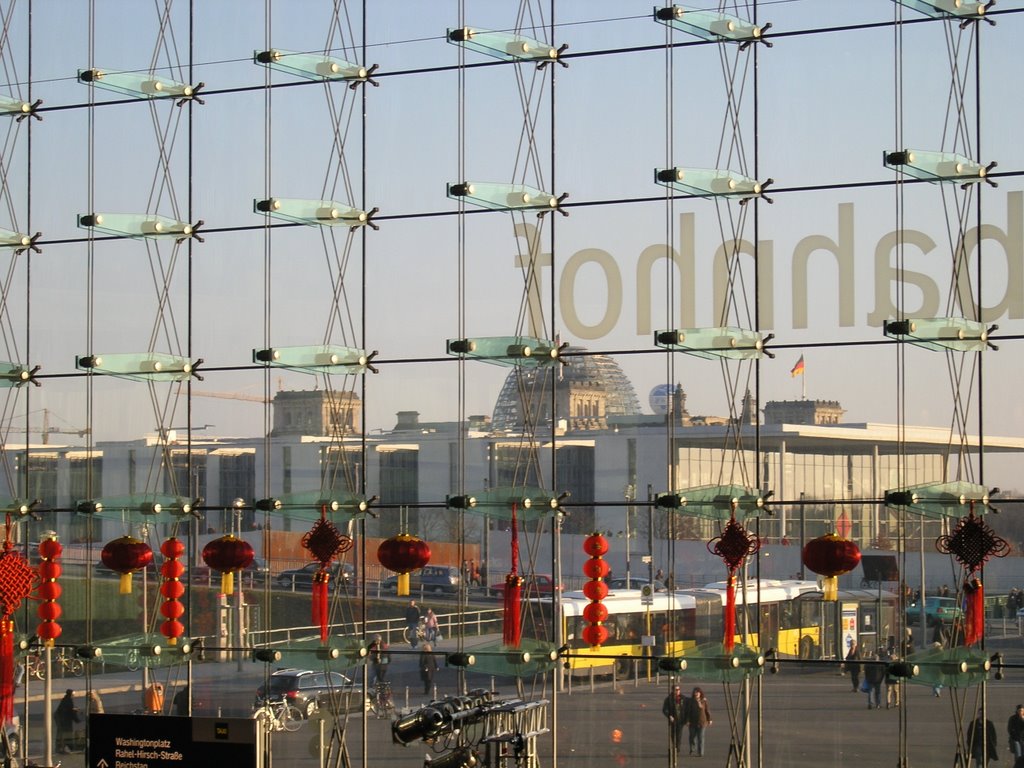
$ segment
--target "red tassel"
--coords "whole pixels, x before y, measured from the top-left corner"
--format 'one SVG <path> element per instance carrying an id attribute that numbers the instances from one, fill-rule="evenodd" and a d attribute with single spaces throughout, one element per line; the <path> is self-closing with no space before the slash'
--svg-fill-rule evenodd
<path id="1" fill-rule="evenodd" d="M 984 592 L 982 583 L 976 578 L 967 581 L 964 588 L 966 599 L 964 646 L 970 646 L 980 641 L 984 633 Z"/>
<path id="2" fill-rule="evenodd" d="M 328 634 L 328 589 L 329 573 L 325 570 L 320 570 L 314 577 L 312 588 L 312 621 L 314 625 L 319 625 L 321 642 L 326 642 Z"/>
<path id="3" fill-rule="evenodd" d="M 14 662 L 13 623 L 9 617 L 4 617 L 0 623 L 0 722 L 5 723 L 10 722 L 14 714 Z"/>
<path id="4" fill-rule="evenodd" d="M 515 647 L 519 647 L 521 640 L 521 626 L 520 615 L 522 579 L 514 573 L 510 573 L 506 578 L 505 584 L 503 612 L 504 616 L 503 629 L 503 643 Z"/>
<path id="5" fill-rule="evenodd" d="M 735 579 L 735 571 L 730 570 L 727 582 L 727 589 L 726 593 L 727 597 L 724 613 L 724 632 L 723 645 L 726 653 L 731 653 L 734 647 L 736 610 Z"/>

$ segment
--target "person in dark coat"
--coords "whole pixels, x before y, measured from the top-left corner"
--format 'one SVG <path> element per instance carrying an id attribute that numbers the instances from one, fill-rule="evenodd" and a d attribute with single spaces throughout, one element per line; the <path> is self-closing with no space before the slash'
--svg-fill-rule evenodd
<path id="1" fill-rule="evenodd" d="M 886 665 L 882 662 L 884 658 L 883 654 L 880 650 L 875 656 L 875 663 L 867 663 L 864 667 L 864 677 L 868 687 L 867 694 L 868 701 L 867 703 L 868 709 L 878 709 L 881 705 L 881 686 L 885 678 L 886 670 Z"/>
<path id="2" fill-rule="evenodd" d="M 968 735 L 968 745 L 974 761 L 977 766 L 987 765 L 988 761 L 999 760 L 996 739 L 996 730 L 991 720 L 984 719 L 983 711 L 979 710 L 975 720 L 970 724 Z"/>
<path id="3" fill-rule="evenodd" d="M 688 699 L 683 696 L 679 685 L 674 685 L 671 692 L 664 701 L 662 711 L 668 721 L 672 736 L 672 747 L 674 752 L 678 754 L 681 746 L 683 730 L 686 720 Z"/>
<path id="4" fill-rule="evenodd" d="M 857 642 L 853 641 L 845 658 L 845 668 L 850 677 L 853 691 L 858 693 L 860 688 L 861 658 L 859 648 Z"/>
<path id="5" fill-rule="evenodd" d="M 59 703 L 54 713 L 54 721 L 56 728 L 56 748 L 59 753 L 70 753 L 74 738 L 74 725 L 80 721 L 79 709 L 73 701 L 73 689 L 67 689 L 65 694 Z"/>
<path id="6" fill-rule="evenodd" d="M 689 728 L 689 739 L 690 755 L 704 756 L 704 731 L 712 722 L 708 703 L 700 687 L 694 687 L 691 698 L 687 702 L 686 718 Z"/>
<path id="7" fill-rule="evenodd" d="M 438 668 L 437 660 L 432 652 L 432 646 L 428 643 L 423 643 L 419 660 L 419 665 L 420 677 L 424 684 L 424 694 L 430 694 L 434 675 Z"/>
<path id="8" fill-rule="evenodd" d="M 1009 719 L 1007 725 L 1007 730 L 1009 742 L 1009 746 L 1016 760 L 1020 760 L 1024 755 L 1024 704 L 1018 704 L 1013 715 Z"/>
<path id="9" fill-rule="evenodd" d="M 391 659 L 389 644 L 385 642 L 380 634 L 377 634 L 369 647 L 369 658 L 371 665 L 372 677 L 371 684 L 382 683 L 386 680 L 388 669 Z"/>
<path id="10" fill-rule="evenodd" d="M 417 633 L 418 626 L 421 616 L 420 610 L 417 606 L 415 600 L 410 600 L 404 614 L 404 617 L 407 628 L 407 634 L 409 638 L 410 644 L 413 648 L 417 647 L 418 642 Z"/>

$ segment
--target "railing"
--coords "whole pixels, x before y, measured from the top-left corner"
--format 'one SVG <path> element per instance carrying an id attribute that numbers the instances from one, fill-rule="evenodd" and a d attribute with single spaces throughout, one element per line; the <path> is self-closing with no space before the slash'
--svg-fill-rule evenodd
<path id="1" fill-rule="evenodd" d="M 462 636 L 501 633 L 503 608 L 468 611 L 462 614 L 450 613 L 437 615 L 439 629 L 445 638 L 453 638 L 456 634 L 452 628 L 460 628 Z M 319 634 L 319 626 L 303 626 L 251 631 L 247 636 L 252 647 L 287 646 L 289 642 Z M 365 635 L 370 638 L 379 633 L 388 644 L 403 642 L 403 631 L 407 624 L 402 617 L 366 621 L 365 626 Z M 329 634 L 333 636 L 354 637 L 363 636 L 363 622 L 352 622 L 329 625 Z M 216 638 L 206 638 L 207 647 L 213 645 Z"/>

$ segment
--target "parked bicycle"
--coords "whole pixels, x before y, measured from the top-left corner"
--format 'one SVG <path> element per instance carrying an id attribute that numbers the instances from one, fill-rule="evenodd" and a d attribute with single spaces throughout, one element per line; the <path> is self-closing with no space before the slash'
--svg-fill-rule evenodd
<path id="1" fill-rule="evenodd" d="M 374 715 L 378 718 L 390 718 L 394 712 L 395 708 L 393 700 L 392 691 L 390 683 L 386 681 L 381 681 L 376 683 L 373 696 L 371 697 L 370 708 Z"/>
<path id="2" fill-rule="evenodd" d="M 66 649 L 61 649 L 52 653 L 51 658 L 51 663 L 56 674 L 63 677 L 69 674 L 76 677 L 81 677 L 85 671 L 85 666 L 83 660 L 69 654 Z M 24 661 L 26 674 L 38 680 L 44 680 L 46 670 L 45 655 L 41 653 L 27 654 Z"/>
<path id="3" fill-rule="evenodd" d="M 265 732 L 276 731 L 294 732 L 301 728 L 303 721 L 302 713 L 285 699 L 278 700 L 266 700 L 253 711 L 253 718 L 263 723 Z"/>

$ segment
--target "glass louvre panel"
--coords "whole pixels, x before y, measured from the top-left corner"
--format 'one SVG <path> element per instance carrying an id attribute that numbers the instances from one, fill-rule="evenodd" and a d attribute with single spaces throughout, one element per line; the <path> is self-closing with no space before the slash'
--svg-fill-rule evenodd
<path id="1" fill-rule="evenodd" d="M 965 515 L 972 509 L 978 514 L 985 514 L 989 500 L 989 492 L 986 487 L 976 484 L 959 481 L 959 482 L 922 484 L 898 490 L 886 491 L 886 503 L 892 506 L 899 505 L 924 516 L 934 518 L 953 517 Z"/>
<path id="2" fill-rule="evenodd" d="M 558 50 L 547 44 L 521 35 L 504 32 L 467 28 L 449 29 L 447 35 L 448 41 L 474 51 L 509 61 L 521 60 L 528 61 L 533 60 L 552 61 L 558 58 Z"/>
<path id="3" fill-rule="evenodd" d="M 130 96 L 149 99 L 161 97 L 179 98 L 184 97 L 192 98 L 197 89 L 193 86 L 150 73 L 141 72 L 109 71 L 98 69 L 88 70 L 79 70 L 78 77 L 81 82 Z"/>
<path id="4" fill-rule="evenodd" d="M 192 509 L 195 499 L 167 494 L 138 493 L 120 496 L 109 496 L 93 499 L 101 508 L 94 512 L 85 513 L 106 519 L 142 523 L 171 522 L 178 521 L 192 513 Z"/>
<path id="5" fill-rule="evenodd" d="M 673 28 L 695 36 L 703 40 L 717 42 L 728 41 L 737 42 L 761 38 L 762 27 L 742 20 L 737 17 L 721 13 L 687 8 L 682 6 L 674 5 L 655 10 L 655 19 Z"/>
<path id="6" fill-rule="evenodd" d="M 717 327 L 713 328 L 690 328 L 655 332 L 655 344 L 669 350 L 678 351 L 709 359 L 725 358 L 736 359 L 745 359 L 760 358 L 764 356 L 762 335 L 757 332 L 738 328 Z"/>
<path id="7" fill-rule="evenodd" d="M 106 353 L 77 357 L 75 366 L 82 370 L 88 370 L 99 374 L 139 381 L 186 381 L 193 375 L 193 364 L 188 358 L 157 352 L 142 352 L 140 353 Z"/>
<path id="8" fill-rule="evenodd" d="M 558 206 L 559 201 L 557 197 L 547 192 L 525 185 L 469 181 L 448 184 L 448 197 L 455 200 L 463 199 L 469 203 L 493 210 L 503 211 L 524 210 L 555 210 Z"/>
<path id="9" fill-rule="evenodd" d="M 525 336 L 496 337 L 447 340 L 447 354 L 463 356 L 499 365 L 523 367 L 529 368 L 550 364 L 558 359 L 558 344 L 548 340 Z"/>
<path id="10" fill-rule="evenodd" d="M 762 193 L 763 185 L 758 181 L 729 170 L 690 168 L 680 168 L 675 168 L 655 170 L 655 182 L 663 186 L 699 197 L 721 197 L 740 200 L 755 197 Z"/>
<path id="11" fill-rule="evenodd" d="M 189 223 L 154 214 L 105 213 L 82 214 L 78 215 L 78 227 L 85 229 L 91 229 L 113 235 L 134 238 L 169 238 L 177 240 L 193 235 L 193 227 Z"/>
<path id="12" fill-rule="evenodd" d="M 366 643 L 357 637 L 332 637 L 326 647 L 318 635 L 304 638 L 298 637 L 290 639 L 286 645 L 272 647 L 281 654 L 280 663 L 296 668 L 311 668 L 342 671 L 358 668 L 366 663 Z"/>
<path id="13" fill-rule="evenodd" d="M 293 52 L 276 49 L 254 53 L 254 63 L 265 65 L 273 69 L 313 80 L 364 80 L 368 75 L 367 68 L 351 63 L 339 58 L 325 55 Z"/>
<path id="14" fill-rule="evenodd" d="M 934 182 L 942 181 L 964 183 L 978 183 L 987 177 L 987 167 L 959 154 L 915 149 L 909 149 L 885 154 L 885 165 L 912 177 Z"/>
<path id="15" fill-rule="evenodd" d="M 5 387 L 12 387 L 19 386 L 29 381 L 32 376 L 32 372 L 27 368 L 17 363 L 0 361 L 0 388 Z"/>
<path id="16" fill-rule="evenodd" d="M 24 248 L 29 247 L 32 243 L 32 238 L 27 234 L 16 232 L 6 229 L 0 228 L 0 247 L 19 248 Z"/>
<path id="17" fill-rule="evenodd" d="M 360 227 L 370 221 L 368 213 L 339 202 L 330 200 L 316 200 L 289 198 L 271 198 L 267 200 L 254 200 L 254 213 L 264 213 L 282 220 L 312 225 Z"/>
<path id="18" fill-rule="evenodd" d="M 294 491 L 289 493 L 282 494 L 274 499 L 280 503 L 281 514 L 292 519 L 303 520 L 318 520 L 323 509 L 329 517 L 346 521 L 362 515 L 368 510 L 367 500 L 353 494 L 326 493 L 321 491 Z"/>
<path id="19" fill-rule="evenodd" d="M 516 509 L 516 517 L 520 520 L 535 520 L 548 516 L 559 507 L 558 497 L 537 487 L 497 487 L 470 495 L 476 502 L 465 508 L 466 513 L 480 515 L 495 519 L 511 520 L 513 505 Z M 465 500 L 459 500 L 458 504 L 464 504 Z M 453 503 L 451 498 L 449 504 Z"/>
<path id="20" fill-rule="evenodd" d="M 24 116 L 29 115 L 32 111 L 32 105 L 19 99 L 4 95 L 0 95 L 0 114 L 4 114 L 14 116 Z"/>
<path id="21" fill-rule="evenodd" d="M 314 373 L 337 371 L 343 373 L 361 373 L 365 371 L 369 361 L 366 350 L 330 345 L 270 348 L 269 350 L 253 350 L 253 362 Z"/>
<path id="22" fill-rule="evenodd" d="M 960 0 L 893 0 L 906 7 L 916 10 L 933 18 L 942 18 L 950 16 L 957 17 L 974 17 L 983 16 L 991 2 L 976 2 Z"/>
<path id="23" fill-rule="evenodd" d="M 965 352 L 985 351 L 989 349 L 988 338 L 988 327 L 983 323 L 955 317 L 947 318 L 914 318 L 903 321 L 889 321 L 885 327 L 885 334 L 891 338 L 902 339 L 922 348 L 941 351 L 946 350 Z"/>

